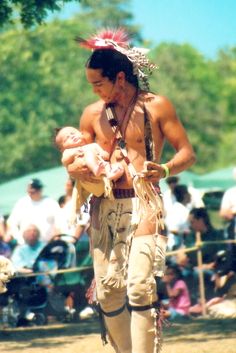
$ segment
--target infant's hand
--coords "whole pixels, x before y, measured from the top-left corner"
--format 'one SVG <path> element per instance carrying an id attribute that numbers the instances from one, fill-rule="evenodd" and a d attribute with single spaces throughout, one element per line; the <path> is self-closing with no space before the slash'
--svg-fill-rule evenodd
<path id="1" fill-rule="evenodd" d="M 159 180 L 165 176 L 165 172 L 163 168 L 161 165 L 153 162 L 147 161 L 144 162 L 144 167 L 143 169 L 138 175 L 144 178 L 145 181 L 148 181 L 154 183 L 158 182 Z"/>

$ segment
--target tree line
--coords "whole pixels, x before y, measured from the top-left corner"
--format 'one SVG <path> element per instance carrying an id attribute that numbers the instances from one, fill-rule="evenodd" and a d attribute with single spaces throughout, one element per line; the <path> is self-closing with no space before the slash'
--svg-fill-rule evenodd
<path id="1" fill-rule="evenodd" d="M 67 125 L 78 126 L 80 116 L 85 106 L 96 99 L 86 81 L 84 68 L 89 52 L 78 47 L 73 39 L 78 35 L 85 36 L 101 25 L 111 25 L 110 6 L 107 13 L 100 12 L 99 0 L 93 8 L 88 0 L 83 12 L 68 20 L 55 20 L 40 26 L 34 26 L 29 29 L 13 26 L 1 31 L 0 80 L 0 182 L 35 171 L 60 165 L 60 156 L 53 143 L 53 134 L 56 127 Z M 236 122 L 236 48 L 220 51 L 215 60 L 208 60 L 191 45 L 182 45 L 161 43 L 150 50 L 150 59 L 159 66 L 150 79 L 151 91 L 168 96 L 177 108 L 177 112 L 188 133 L 197 155 L 198 161 L 192 170 L 199 173 L 233 164 L 235 160 L 234 145 L 236 138 L 235 126 Z M 138 27 L 132 24 L 132 15 L 128 10 L 119 10 L 116 18 L 115 11 L 112 20 L 117 25 L 122 24 L 132 32 L 137 43 L 144 47 L 146 43 L 142 40 Z M 113 10 L 119 5 L 128 2 L 119 0 L 101 1 L 101 4 L 113 6 Z M 163 161 L 167 160 L 173 152 L 167 143 L 163 156 Z M 121 17 L 119 11 L 124 11 Z"/>

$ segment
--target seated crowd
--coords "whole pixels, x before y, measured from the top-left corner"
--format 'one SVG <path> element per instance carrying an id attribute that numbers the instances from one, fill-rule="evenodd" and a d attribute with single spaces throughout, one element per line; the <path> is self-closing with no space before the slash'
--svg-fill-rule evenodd
<path id="1" fill-rule="evenodd" d="M 165 316 L 171 320 L 202 314 L 204 310 L 200 296 L 199 279 L 202 271 L 204 281 L 206 306 L 207 314 L 224 317 L 223 312 L 227 312 L 229 316 L 236 315 L 236 270 L 232 255 L 235 251 L 236 245 L 229 244 L 224 241 L 233 237 L 228 234 L 227 228 L 217 229 L 213 226 L 209 213 L 203 202 L 201 197 L 195 189 L 179 183 L 178 176 L 167 178 L 168 189 L 163 195 L 165 218 L 168 239 L 167 248 L 167 263 L 165 275 L 162 279 L 158 279 L 158 292 L 163 308 Z M 73 206 L 72 192 L 73 188 L 73 181 L 69 178 L 65 187 L 65 194 L 56 201 L 43 195 L 43 185 L 39 179 L 32 179 L 27 187 L 27 195 L 16 203 L 8 217 L 0 216 L 0 255 L 10 258 L 16 271 L 23 273 L 32 271 L 34 262 L 45 245 L 59 234 L 67 235 L 66 241 L 77 243 L 79 239 L 88 241 L 89 214 L 87 205 L 83 206 L 77 220 L 76 226 L 71 223 L 70 217 Z M 224 308 L 228 305 L 228 311 Z"/>
<path id="2" fill-rule="evenodd" d="M 66 181 L 65 188 L 65 194 L 57 201 L 50 197 L 44 196 L 42 182 L 38 179 L 32 179 L 27 186 L 26 195 L 18 200 L 14 206 L 8 217 L 0 217 L 0 254 L 11 261 L 15 272 L 15 276 L 8 284 L 10 296 L 15 284 L 19 284 L 19 278 L 23 284 L 25 278 L 34 278 L 29 276 L 33 272 L 43 272 L 54 271 L 61 268 L 66 268 L 78 266 L 91 266 L 92 262 L 89 250 L 89 238 L 87 232 L 90 218 L 87 205 L 83 205 L 79 214 L 76 224 L 71 222 L 70 218 L 73 206 L 72 194 L 74 183 L 70 178 Z M 80 311 L 87 303 L 85 296 L 86 289 L 85 282 L 91 279 L 91 273 L 77 273 L 73 272 L 66 275 L 62 278 L 58 277 L 57 285 L 65 297 L 65 307 L 77 307 Z M 50 301 L 50 295 L 56 303 L 56 295 L 52 291 L 55 276 L 45 276 L 37 276 L 37 283 L 45 287 Z M 52 249 L 54 260 L 49 252 L 51 244 L 56 247 Z M 57 293 L 57 300 L 60 305 L 61 293 Z M 45 260 L 40 261 L 40 255 L 44 256 L 43 252 L 45 252 Z M 5 299 L 1 295 L 1 301 L 5 305 Z"/>
<path id="3" fill-rule="evenodd" d="M 179 184 L 178 176 L 174 176 L 167 179 L 168 189 L 163 196 L 165 215 L 165 221 L 167 229 L 168 241 L 167 249 L 169 252 L 167 258 L 167 269 L 164 277 L 160 282 L 160 297 L 163 298 L 163 304 L 166 310 L 166 316 L 172 319 L 187 317 L 204 313 L 220 317 L 236 317 L 236 278 L 235 273 L 236 269 L 233 255 L 235 250 L 236 245 L 225 242 L 233 236 L 228 233 L 228 228 L 223 225 L 220 230 L 215 228 L 210 218 L 209 212 L 205 206 L 198 192 L 193 188 L 189 188 L 185 185 Z M 204 297 L 200 297 L 200 277 L 202 274 L 204 289 Z M 223 216 L 224 198 L 223 198 L 219 216 Z M 205 301 L 205 309 L 203 306 Z"/>

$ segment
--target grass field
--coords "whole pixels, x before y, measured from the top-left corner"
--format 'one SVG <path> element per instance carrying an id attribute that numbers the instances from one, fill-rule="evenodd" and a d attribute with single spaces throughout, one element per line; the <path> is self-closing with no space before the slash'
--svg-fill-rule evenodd
<path id="1" fill-rule="evenodd" d="M 71 324 L 52 324 L 47 326 L 10 329 L 0 331 L 0 353 L 17 353 L 23 351 L 26 353 L 40 353 L 44 352 L 51 353 L 112 353 L 113 351 L 109 345 L 103 347 L 100 339 L 99 330 L 97 319 L 93 319 Z M 236 319 L 228 320 L 204 319 L 192 319 L 181 324 L 173 324 L 169 327 L 164 329 L 164 343 L 162 353 L 236 353 Z"/>

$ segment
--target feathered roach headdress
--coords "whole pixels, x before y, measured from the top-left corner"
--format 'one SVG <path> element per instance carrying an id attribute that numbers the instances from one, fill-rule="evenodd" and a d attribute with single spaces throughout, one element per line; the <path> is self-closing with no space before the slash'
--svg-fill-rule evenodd
<path id="1" fill-rule="evenodd" d="M 130 47 L 129 42 L 130 40 L 128 35 L 122 27 L 118 29 L 105 29 L 100 31 L 86 40 L 79 37 L 74 38 L 82 47 L 93 50 L 104 49 L 112 49 L 117 51 L 121 53 L 127 57 L 131 61 L 133 65 L 133 72 L 138 78 L 146 89 L 148 89 L 148 77 L 157 66 L 149 62 L 149 59 L 144 55 L 150 50 L 143 48 Z"/>

